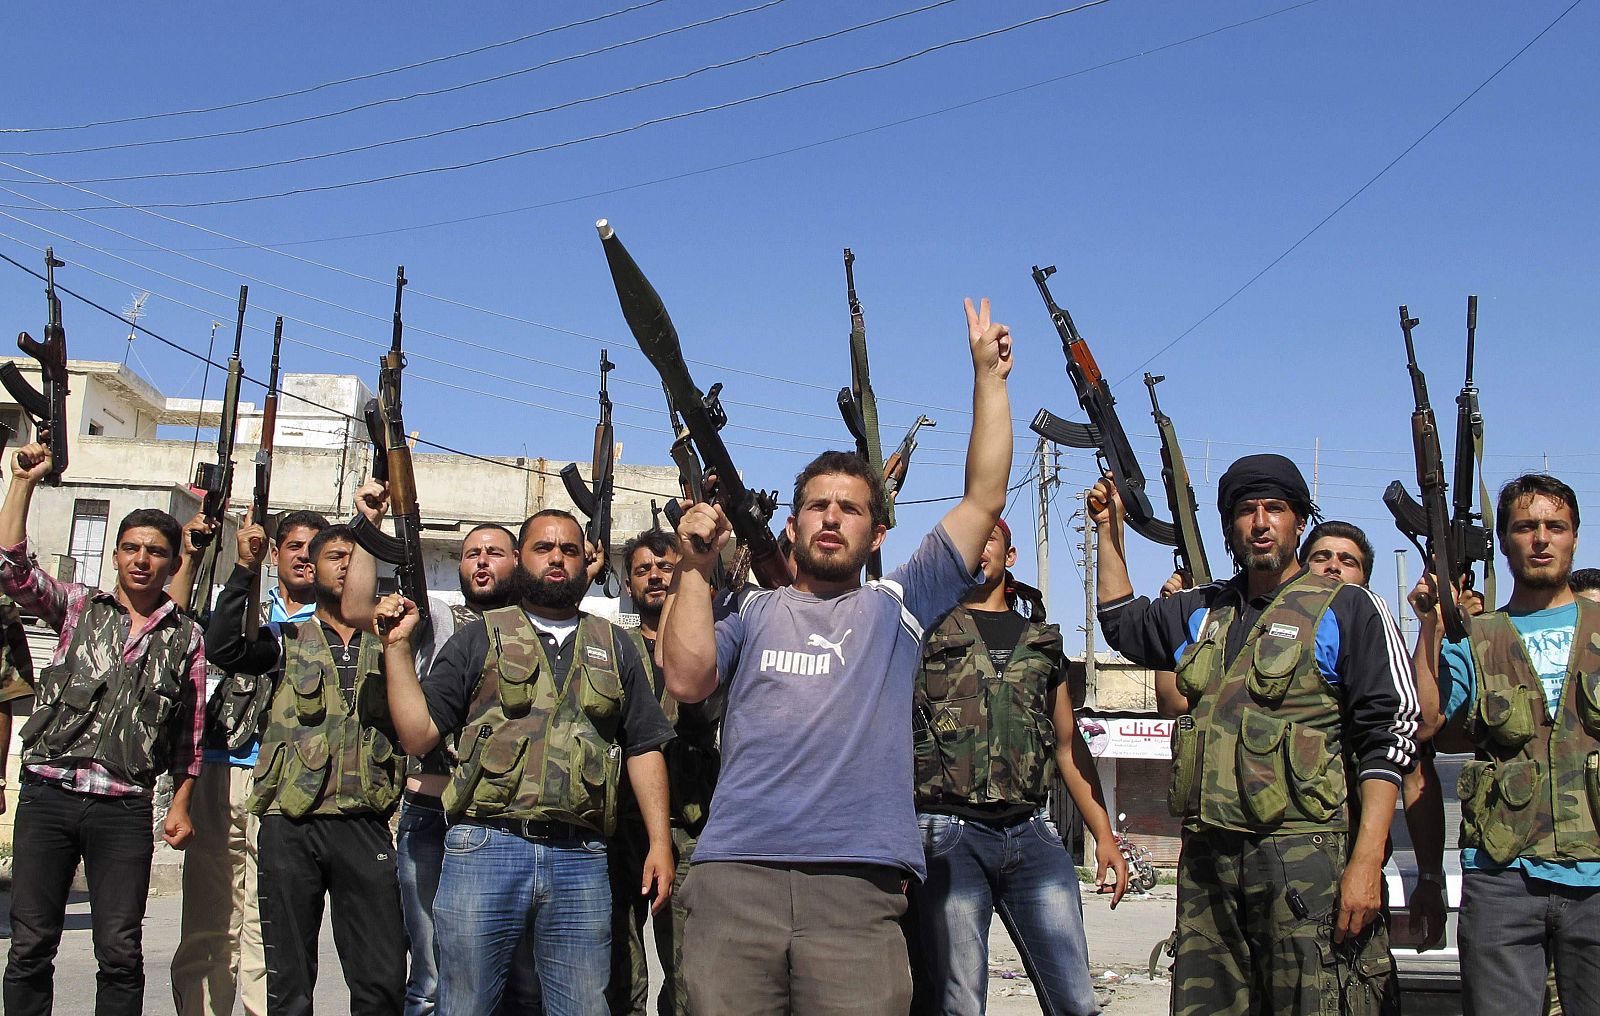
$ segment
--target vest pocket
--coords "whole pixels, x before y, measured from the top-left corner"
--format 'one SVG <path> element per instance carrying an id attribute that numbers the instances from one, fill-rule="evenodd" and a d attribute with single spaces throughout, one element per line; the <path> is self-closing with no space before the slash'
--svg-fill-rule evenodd
<path id="1" fill-rule="evenodd" d="M 1288 722 L 1259 711 L 1246 709 L 1243 714 L 1236 763 L 1236 772 L 1240 794 L 1250 812 L 1259 823 L 1273 825 L 1281 821 L 1287 810 L 1288 794 L 1284 761 L 1281 746 L 1288 728 Z"/>
<path id="2" fill-rule="evenodd" d="M 1593 736 L 1600 737 L 1600 672 L 1582 674 L 1578 676 L 1578 704 L 1581 722 L 1587 731 Z"/>
<path id="3" fill-rule="evenodd" d="M 1496 764 L 1490 784 L 1484 794 L 1484 806 L 1477 814 L 1479 846 L 1496 865 L 1506 865 L 1516 858 L 1533 836 L 1539 809 L 1534 802 L 1543 786 L 1545 775 L 1537 760 L 1527 759 Z"/>
<path id="4" fill-rule="evenodd" d="M 263 815 L 276 797 L 282 781 L 286 756 L 290 749 L 286 743 L 280 742 L 268 749 L 266 745 L 262 747 L 255 770 L 252 792 L 245 809 L 256 816 Z"/>
<path id="5" fill-rule="evenodd" d="M 326 704 L 323 693 L 325 678 L 321 667 L 313 665 L 291 668 L 296 671 L 292 685 L 296 712 L 302 726 L 313 727 L 320 725 L 326 716 Z"/>
<path id="6" fill-rule="evenodd" d="M 283 814 L 292 818 L 300 818 L 313 811 L 321 799 L 329 774 L 331 755 L 328 740 L 325 734 L 313 734 L 290 743 L 284 763 L 282 779 L 276 801 Z"/>
<path id="7" fill-rule="evenodd" d="M 531 709 L 533 700 L 533 687 L 540 669 L 537 665 L 524 672 L 517 668 L 501 668 L 498 677 L 498 694 L 502 711 L 509 717 L 525 717 Z"/>
<path id="8" fill-rule="evenodd" d="M 397 800 L 401 790 L 397 759 L 391 740 L 376 729 L 368 727 L 362 730 L 359 758 L 362 794 L 368 806 L 379 812 L 387 811 Z"/>
<path id="9" fill-rule="evenodd" d="M 1176 817 L 1183 817 L 1187 812 L 1191 798 L 1201 739 L 1193 716 L 1185 714 L 1176 719 L 1171 737 L 1171 750 L 1173 766 L 1167 801 L 1170 814 Z"/>
<path id="10" fill-rule="evenodd" d="M 1336 764 L 1342 765 L 1337 754 L 1328 752 L 1326 733 L 1300 724 L 1291 724 L 1288 748 L 1288 763 L 1294 778 L 1291 782 L 1292 793 L 1303 814 L 1313 821 L 1322 822 L 1332 818 L 1345 802 L 1346 788 L 1341 771 L 1334 768 Z"/>
<path id="11" fill-rule="evenodd" d="M 1206 667 L 1196 665 L 1196 660 L 1213 646 L 1213 641 L 1208 639 L 1190 646 L 1178 661 L 1175 672 L 1177 688 L 1193 703 L 1204 692 L 1207 685 Z"/>
<path id="12" fill-rule="evenodd" d="M 36 740 L 45 755 L 54 756 L 66 751 L 86 732 L 94 717 L 96 705 L 105 689 L 104 676 L 91 682 L 71 681 L 69 664 L 65 664 L 45 670 L 46 678 L 41 681 L 41 690 L 48 684 L 54 684 L 54 701 L 36 709 L 19 733 L 23 743 L 31 747 Z M 52 681 L 51 671 L 60 672 Z"/>
<path id="13" fill-rule="evenodd" d="M 479 753 L 479 761 L 470 796 L 474 814 L 486 817 L 507 812 L 515 799 L 523 778 L 523 772 L 530 746 L 527 738 L 519 738 L 508 744 L 489 741 Z"/>
<path id="14" fill-rule="evenodd" d="M 1512 749 L 1519 748 L 1533 737 L 1535 720 L 1533 690 L 1524 685 L 1519 684 L 1511 687 L 1486 690 L 1479 704 L 1478 714 L 1488 736 L 1495 744 Z"/>
<path id="15" fill-rule="evenodd" d="M 1258 702 L 1273 708 L 1281 704 L 1291 683 L 1303 649 L 1299 641 L 1266 636 L 1258 639 L 1253 651 L 1252 667 L 1247 679 L 1247 686 L 1251 694 Z"/>
<path id="16" fill-rule="evenodd" d="M 621 709 L 623 693 L 618 676 L 612 671 L 585 667 L 584 683 L 580 691 L 579 707 L 593 719 L 606 719 L 616 715 Z"/>
<path id="17" fill-rule="evenodd" d="M 472 792 L 481 773 L 484 746 L 492 733 L 492 727 L 486 724 L 479 727 L 476 735 L 452 769 L 450 782 L 446 786 L 441 796 L 442 804 L 449 819 L 453 822 L 464 812 L 472 800 Z"/>

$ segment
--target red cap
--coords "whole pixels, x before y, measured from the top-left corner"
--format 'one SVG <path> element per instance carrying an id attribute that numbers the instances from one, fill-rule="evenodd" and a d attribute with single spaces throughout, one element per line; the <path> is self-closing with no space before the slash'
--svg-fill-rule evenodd
<path id="1" fill-rule="evenodd" d="M 996 525 L 1005 535 L 1007 546 L 1009 549 L 1013 542 L 1011 529 L 1004 519 L 997 519 Z"/>

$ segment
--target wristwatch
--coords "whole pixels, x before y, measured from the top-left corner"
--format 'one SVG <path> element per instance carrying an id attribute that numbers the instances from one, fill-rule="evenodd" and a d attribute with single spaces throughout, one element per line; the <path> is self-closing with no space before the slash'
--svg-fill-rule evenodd
<path id="1" fill-rule="evenodd" d="M 1442 887 L 1444 884 L 1442 873 L 1436 872 L 1419 872 L 1417 876 L 1418 883 L 1430 883 Z"/>

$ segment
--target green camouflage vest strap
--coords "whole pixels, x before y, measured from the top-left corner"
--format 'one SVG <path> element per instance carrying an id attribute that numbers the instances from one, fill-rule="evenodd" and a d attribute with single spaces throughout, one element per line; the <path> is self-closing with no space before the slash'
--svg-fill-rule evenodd
<path id="1" fill-rule="evenodd" d="M 124 612 L 107 594 L 96 593 L 84 608 L 62 663 L 43 669 L 37 686 L 37 707 L 21 731 L 24 765 L 58 765 L 75 762 L 97 762 L 112 773 L 141 787 L 152 787 L 156 777 L 168 769 L 176 728 L 171 721 L 178 713 L 188 680 L 187 651 L 195 629 L 194 621 L 176 610 L 169 612 L 149 635 L 143 657 L 132 665 L 122 662 Z"/>
<path id="2" fill-rule="evenodd" d="M 668 774 L 670 799 L 669 814 L 673 823 L 697 835 L 709 816 L 709 806 L 720 771 L 720 751 L 718 739 L 718 721 L 708 716 L 705 704 L 681 705 L 666 689 L 640 629 L 622 629 L 634 643 L 646 667 L 664 714 L 676 736 L 662 748 Z M 624 794 L 622 807 L 625 813 L 636 814 L 638 809 L 630 791 Z M 621 781 L 626 789 L 627 781 L 625 771 Z"/>
<path id="3" fill-rule="evenodd" d="M 206 748 L 232 752 L 240 750 L 259 737 L 274 688 L 270 675 L 257 675 L 241 673 L 230 674 L 218 670 L 219 678 L 207 702 L 205 722 L 204 744 Z M 270 623 L 271 599 L 264 597 L 260 604 L 258 627 Z"/>
<path id="4" fill-rule="evenodd" d="M 1047 797 L 1054 757 L 1055 732 L 1047 701 L 1051 679 L 1064 665 L 1062 639 L 1057 626 L 1029 622 L 1004 671 L 998 674 L 968 609 L 957 606 L 929 636 L 915 690 L 914 738 L 917 803 L 1043 803 Z"/>
<path id="5" fill-rule="evenodd" d="M 282 656 L 255 772 L 255 787 L 247 807 L 256 814 L 280 813 L 296 819 L 308 815 L 389 814 L 402 792 L 404 755 L 399 754 L 389 714 L 380 640 L 367 634 L 360 637 L 353 702 L 348 701 L 341 687 L 338 671 L 320 621 L 314 618 L 300 623 L 282 623 L 279 634 Z"/>
<path id="6" fill-rule="evenodd" d="M 1469 642 L 1476 671 L 1475 705 L 1468 721 L 1468 733 L 1478 748 L 1478 760 L 1464 766 L 1457 785 L 1462 802 L 1462 846 L 1479 848 L 1496 864 L 1505 865 L 1518 856 L 1554 860 L 1600 860 L 1600 620 L 1600 606 L 1578 597 L 1578 620 L 1570 651 L 1564 689 L 1553 717 L 1547 707 L 1545 693 L 1519 633 L 1505 612 L 1488 613 L 1473 619 Z"/>
<path id="7" fill-rule="evenodd" d="M 450 609 L 454 630 L 458 631 L 463 628 L 481 619 L 481 614 L 465 604 L 451 604 Z"/>
<path id="8" fill-rule="evenodd" d="M 34 668 L 19 608 L 10 597 L 0 594 L 0 628 L 3 632 L 3 642 L 0 646 L 0 703 L 33 695 Z"/>
<path id="9" fill-rule="evenodd" d="M 1261 615 L 1230 666 L 1224 662 L 1229 633 L 1238 618 L 1238 592 L 1232 589 L 1211 609 L 1196 640 L 1177 663 L 1177 683 L 1192 707 L 1174 726 L 1172 780 L 1168 808 L 1192 827 L 1257 832 L 1300 832 L 1347 828 L 1348 774 L 1342 748 L 1341 703 L 1338 694 L 1320 673 L 1315 654 L 1317 630 L 1341 583 L 1306 571 L 1283 587 Z"/>
<path id="10" fill-rule="evenodd" d="M 518 605 L 484 613 L 489 646 L 459 740 L 458 760 L 442 798 L 450 818 L 504 818 L 566 822 L 609 835 L 615 827 L 622 752 L 618 739 L 624 705 L 618 629 L 602 618 L 581 614 L 565 685 L 557 691 L 552 664 L 533 624 Z"/>

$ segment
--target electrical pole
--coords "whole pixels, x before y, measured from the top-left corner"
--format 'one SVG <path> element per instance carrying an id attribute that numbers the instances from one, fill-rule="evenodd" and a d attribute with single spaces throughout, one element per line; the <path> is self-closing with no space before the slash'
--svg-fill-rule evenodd
<path id="1" fill-rule="evenodd" d="M 1097 530 L 1089 517 L 1086 504 L 1083 513 L 1083 543 L 1084 565 L 1083 570 L 1085 605 L 1085 622 L 1082 629 L 1085 637 L 1085 707 L 1092 707 L 1096 700 L 1096 679 L 1095 636 L 1097 619 L 1096 612 L 1096 542 Z M 1080 500 L 1086 495 L 1080 494 Z"/>
<path id="2" fill-rule="evenodd" d="M 1041 599 L 1048 611 L 1049 601 L 1049 570 L 1048 566 L 1049 510 L 1052 486 L 1056 483 L 1055 470 L 1044 438 L 1040 437 L 1036 449 L 1039 470 L 1038 513 L 1036 523 L 1037 545 L 1036 552 L 1037 586 L 1041 594 Z"/>
<path id="3" fill-rule="evenodd" d="M 1397 610 L 1395 616 L 1397 626 L 1401 634 L 1403 641 L 1409 641 L 1407 630 L 1406 598 L 1407 594 L 1406 557 L 1406 552 L 1403 548 L 1395 549 L 1397 588 Z"/>

